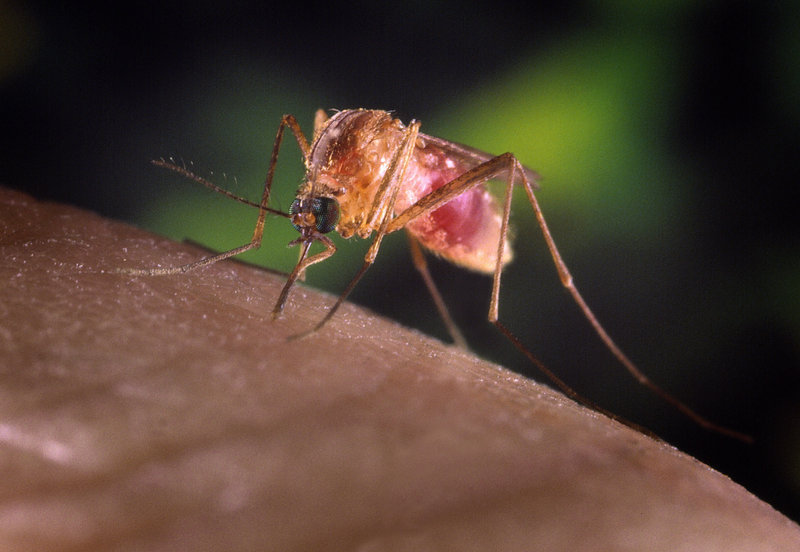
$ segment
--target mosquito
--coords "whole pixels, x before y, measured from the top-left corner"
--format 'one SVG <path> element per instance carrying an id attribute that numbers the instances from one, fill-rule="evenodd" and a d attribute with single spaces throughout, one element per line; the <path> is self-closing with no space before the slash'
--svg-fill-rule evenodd
<path id="1" fill-rule="evenodd" d="M 499 299 L 502 271 L 513 257 L 509 235 L 509 221 L 513 188 L 520 185 L 524 189 L 563 285 L 604 344 L 633 377 L 700 426 L 743 441 L 751 441 L 749 436 L 709 421 L 650 380 L 613 341 L 581 295 L 555 243 L 535 194 L 539 178 L 536 172 L 523 166 L 511 152 L 496 156 L 420 132 L 421 123 L 413 119 L 407 126 L 384 110 L 347 109 L 328 116 L 322 109 L 316 112 L 313 137 L 309 144 L 294 115 L 284 115 L 279 125 L 260 202 L 255 203 L 228 192 L 173 161 L 157 160 L 152 163 L 183 175 L 229 197 L 258 208 L 259 214 L 249 243 L 181 266 L 149 269 L 124 269 L 125 274 L 162 275 L 185 273 L 260 247 L 268 213 L 288 218 L 300 235 L 288 245 L 300 246 L 299 259 L 287 279 L 273 309 L 273 319 L 282 313 L 292 288 L 308 268 L 331 257 L 338 249 L 328 235 L 335 230 L 342 238 L 373 238 L 362 265 L 321 321 L 302 335 L 316 332 L 332 318 L 377 257 L 384 236 L 405 228 L 415 268 L 419 271 L 454 342 L 465 349 L 467 344 L 450 316 L 427 267 L 423 249 L 459 266 L 493 276 L 487 319 L 567 395 L 603 412 L 608 413 L 580 396 L 554 374 L 499 320 Z M 287 127 L 293 135 L 302 153 L 306 175 L 287 214 L 268 206 L 279 152 Z M 491 180 L 505 181 L 505 190 L 501 204 L 490 194 L 485 185 Z M 311 245 L 320 243 L 324 250 L 310 255 Z"/>

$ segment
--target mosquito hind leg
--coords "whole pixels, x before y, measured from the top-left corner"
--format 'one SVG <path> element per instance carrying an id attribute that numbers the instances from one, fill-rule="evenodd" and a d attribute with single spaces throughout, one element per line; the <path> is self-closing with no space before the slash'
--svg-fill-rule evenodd
<path id="1" fill-rule="evenodd" d="M 582 296 L 575 284 L 573 277 L 562 258 L 552 236 L 531 184 L 521 171 L 522 183 L 558 273 L 561 282 L 603 343 L 624 368 L 639 382 L 701 427 L 746 442 L 751 442 L 752 438 L 745 434 L 714 423 L 699 414 L 649 379 L 627 356 L 613 340 L 599 321 Z M 495 308 L 494 314 L 490 313 L 490 320 L 527 356 L 532 356 L 512 333 L 497 321 L 497 304 L 500 296 L 493 296 L 492 303 Z M 504 215 L 504 227 L 506 226 L 510 207 L 510 198 L 507 197 Z M 497 292 L 499 292 L 499 274 L 502 268 L 499 262 L 496 270 Z M 522 170 L 519 162 L 514 158 L 516 170 Z M 510 195 L 512 182 L 510 182 L 506 194 Z M 510 181 L 514 175 L 512 171 Z"/>
<path id="2" fill-rule="evenodd" d="M 323 235 L 315 236 L 315 241 L 321 242 L 326 249 L 310 257 L 308 255 L 313 240 L 302 242 L 301 250 L 298 261 L 295 267 L 289 275 L 285 283 L 273 309 L 272 314 L 274 320 L 282 313 L 290 291 L 296 281 L 303 279 L 306 269 L 310 266 L 324 260 L 333 255 L 336 251 L 336 247 L 332 240 Z M 289 245 L 294 245 L 299 242 L 294 242 Z"/>
<path id="3" fill-rule="evenodd" d="M 418 241 L 409 233 L 407 232 L 412 259 L 415 268 L 419 272 L 434 303 L 440 316 L 456 346 L 468 352 L 469 348 L 465 338 L 453 320 L 445 303 L 430 273 L 426 259 Z"/>

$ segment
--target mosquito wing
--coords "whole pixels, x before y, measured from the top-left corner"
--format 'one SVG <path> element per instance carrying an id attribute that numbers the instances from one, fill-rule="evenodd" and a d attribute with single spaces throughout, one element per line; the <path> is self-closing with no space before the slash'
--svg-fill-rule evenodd
<path id="1" fill-rule="evenodd" d="M 496 156 L 468 146 L 426 134 L 419 133 L 419 138 L 426 142 L 442 150 L 457 161 L 470 168 L 495 158 Z M 536 190 L 539 188 L 538 182 L 541 177 L 536 171 L 523 166 L 526 177 Z M 497 179 L 502 179 L 506 175 L 499 175 Z"/>

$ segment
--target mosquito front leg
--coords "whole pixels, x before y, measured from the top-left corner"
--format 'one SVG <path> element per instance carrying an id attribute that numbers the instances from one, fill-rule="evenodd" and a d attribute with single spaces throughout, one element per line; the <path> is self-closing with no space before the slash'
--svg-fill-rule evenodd
<path id="1" fill-rule="evenodd" d="M 260 203 L 256 205 L 260 211 L 250 241 L 243 245 L 218 254 L 207 257 L 194 262 L 174 267 L 168 267 L 144 269 L 117 269 L 116 272 L 132 275 L 170 275 L 184 273 L 201 268 L 260 247 L 267 213 L 278 213 L 284 216 L 288 216 L 268 207 L 274 173 L 285 128 L 290 128 L 306 161 L 310 153 L 310 147 L 294 116 L 290 115 L 284 115 L 279 126 L 274 142 L 269 166 Z M 154 162 L 156 164 L 185 175 L 202 184 L 214 190 L 221 191 L 222 189 L 195 175 L 186 169 L 179 166 L 165 162 Z M 235 199 L 243 201 L 236 195 L 225 193 Z M 243 203 L 253 204 L 244 199 Z"/>
<path id="2" fill-rule="evenodd" d="M 298 262 L 283 287 L 272 313 L 273 319 L 280 315 L 284 308 L 290 290 L 296 281 L 301 278 L 307 268 L 312 265 L 322 261 L 333 255 L 336 251 L 336 246 L 330 239 L 323 235 L 318 235 L 313 238 L 303 242 Z M 319 241 L 325 246 L 325 250 L 310 257 L 307 257 L 310 247 L 314 241 Z"/>

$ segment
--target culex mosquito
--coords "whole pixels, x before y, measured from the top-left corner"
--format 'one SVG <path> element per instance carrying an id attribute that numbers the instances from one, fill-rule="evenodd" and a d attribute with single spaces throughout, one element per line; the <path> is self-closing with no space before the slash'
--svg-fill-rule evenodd
<path id="1" fill-rule="evenodd" d="M 609 413 L 581 397 L 549 370 L 499 319 L 499 296 L 503 267 L 513 260 L 508 230 L 513 186 L 522 185 L 546 242 L 562 283 L 604 344 L 634 378 L 704 428 L 747 442 L 749 436 L 710 422 L 647 378 L 613 341 L 580 294 L 556 246 L 535 195 L 539 175 L 523 166 L 511 152 L 495 156 L 475 149 L 421 133 L 418 120 L 406 125 L 384 110 L 347 109 L 328 116 L 322 109 L 316 112 L 313 137 L 310 145 L 293 115 L 284 115 L 277 131 L 261 200 L 258 204 L 228 192 L 173 161 L 157 160 L 152 163 L 183 175 L 229 197 L 258 208 L 258 216 L 251 240 L 242 246 L 177 267 L 120 270 L 131 275 L 170 275 L 197 269 L 260 247 L 267 213 L 287 217 L 300 235 L 288 245 L 301 245 L 299 259 L 283 287 L 272 312 L 274 318 L 282 313 L 290 291 L 309 267 L 332 256 L 337 248 L 327 234 L 335 230 L 344 238 L 374 236 L 361 267 L 321 321 L 302 336 L 320 329 L 331 319 L 376 258 L 385 235 L 403 229 L 407 230 L 414 266 L 419 271 L 454 341 L 466 349 L 465 341 L 454 324 L 428 270 L 422 248 L 457 265 L 494 276 L 487 319 L 567 395 L 603 412 Z M 273 177 L 284 133 L 288 127 L 302 152 L 307 173 L 287 214 L 269 207 Z M 500 205 L 484 186 L 491 180 L 505 180 L 505 192 Z M 324 250 L 309 256 L 310 247 L 318 241 Z"/>

